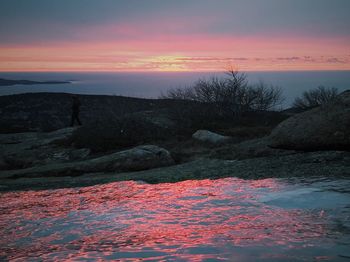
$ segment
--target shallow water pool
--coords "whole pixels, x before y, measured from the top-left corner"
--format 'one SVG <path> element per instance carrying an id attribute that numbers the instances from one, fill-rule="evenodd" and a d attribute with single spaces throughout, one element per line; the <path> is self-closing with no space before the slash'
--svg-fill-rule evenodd
<path id="1" fill-rule="evenodd" d="M 0 260 L 25 261 L 60 261 L 64 260 L 79 261 L 113 260 L 120 261 L 282 261 L 350 261 L 350 179 L 325 179 L 321 178 L 305 179 L 282 179 L 244 180 L 233 178 L 214 180 L 188 181 L 176 183 L 150 185 L 140 182 L 119 182 L 82 188 L 4 193 L 0 193 Z"/>

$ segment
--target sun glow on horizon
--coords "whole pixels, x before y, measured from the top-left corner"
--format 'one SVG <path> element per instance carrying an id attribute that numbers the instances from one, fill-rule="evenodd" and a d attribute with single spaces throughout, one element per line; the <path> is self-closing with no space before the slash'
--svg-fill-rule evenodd
<path id="1" fill-rule="evenodd" d="M 58 42 L 45 45 L 41 44 L 21 45 L 0 45 L 0 71 L 118 71 L 122 72 L 129 71 L 138 72 L 142 71 L 151 72 L 192 72 L 221 71 L 231 65 L 236 66 L 244 71 L 272 71 L 315 70 L 350 70 L 350 55 L 349 46 L 350 40 L 346 38 L 322 38 L 285 36 L 281 37 L 236 37 L 222 36 L 214 37 L 206 35 L 196 35 L 192 36 L 171 36 L 155 38 L 149 38 L 145 36 L 140 40 L 125 39 L 118 41 L 102 41 L 98 40 L 87 42 Z"/>

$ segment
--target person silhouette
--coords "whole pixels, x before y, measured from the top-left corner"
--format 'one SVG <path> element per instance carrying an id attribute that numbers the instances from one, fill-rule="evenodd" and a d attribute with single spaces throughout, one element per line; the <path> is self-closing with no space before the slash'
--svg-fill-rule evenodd
<path id="1" fill-rule="evenodd" d="M 71 122 L 71 126 L 74 126 L 75 121 L 77 121 L 78 125 L 82 125 L 82 124 L 79 118 L 79 115 L 81 103 L 77 95 L 73 95 L 75 96 L 72 96 L 72 111 Z"/>

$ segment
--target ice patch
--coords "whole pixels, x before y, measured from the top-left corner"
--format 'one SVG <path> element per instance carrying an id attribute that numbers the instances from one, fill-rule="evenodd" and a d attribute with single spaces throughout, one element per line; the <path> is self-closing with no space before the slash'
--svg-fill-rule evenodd
<path id="1" fill-rule="evenodd" d="M 328 191 L 323 190 L 318 188 L 302 188 L 298 189 L 282 192 L 274 193 L 269 193 L 261 197 L 258 201 L 270 205 L 272 205 L 288 209 L 316 209 L 320 208 L 325 209 L 345 206 L 350 205 L 350 195 L 336 192 Z"/>

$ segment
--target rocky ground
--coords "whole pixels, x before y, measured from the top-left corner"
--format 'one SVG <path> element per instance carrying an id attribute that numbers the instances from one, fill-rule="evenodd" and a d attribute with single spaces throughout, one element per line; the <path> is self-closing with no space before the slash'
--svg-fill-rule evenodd
<path id="1" fill-rule="evenodd" d="M 0 191 L 43 189 L 66 187 L 77 187 L 123 180 L 142 180 L 149 183 L 173 182 L 190 179 L 218 178 L 232 176 L 251 179 L 275 177 L 316 176 L 350 176 L 350 92 L 343 92 L 336 104 L 327 105 L 294 115 L 283 121 L 272 130 L 271 134 L 250 139 L 237 138 L 231 127 L 220 134 L 206 130 L 190 130 L 194 135 L 186 136 L 188 129 L 181 128 L 182 132 L 179 137 L 178 122 L 165 114 L 163 108 L 155 115 L 147 103 L 142 102 L 141 109 L 132 113 L 132 121 L 122 121 L 123 125 L 119 127 L 119 122 L 112 122 L 113 128 L 105 132 L 97 127 L 86 125 L 81 128 L 65 128 L 50 132 L 29 132 L 0 134 Z M 97 143 L 100 147 L 91 147 Z M 158 139 L 146 140 L 150 137 Z M 12 119 L 17 115 L 13 112 Z M 121 145 L 119 139 L 124 141 Z"/>
<path id="2" fill-rule="evenodd" d="M 65 175 L 52 177 L 53 176 L 37 177 L 28 177 L 22 172 L 22 176 L 15 178 L 13 177 L 1 178 L 0 187 L 0 191 L 21 190 L 33 190 L 88 186 L 96 184 L 127 180 L 144 181 L 148 183 L 160 183 L 175 182 L 192 179 L 215 179 L 227 177 L 237 177 L 245 179 L 259 179 L 275 177 L 300 177 L 323 176 L 328 177 L 332 176 L 343 177 L 350 177 L 350 153 L 342 151 L 321 151 L 319 152 L 297 153 L 292 155 L 253 158 L 242 160 L 233 160 L 211 159 L 204 158 L 181 164 L 135 172 L 106 172 L 86 173 L 80 176 L 69 176 Z"/>

